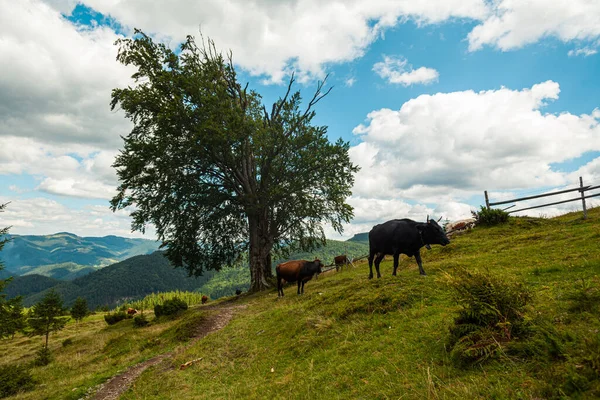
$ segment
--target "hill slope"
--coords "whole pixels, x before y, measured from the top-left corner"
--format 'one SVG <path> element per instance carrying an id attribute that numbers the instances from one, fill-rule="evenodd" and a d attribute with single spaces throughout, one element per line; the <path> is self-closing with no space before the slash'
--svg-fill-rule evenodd
<path id="1" fill-rule="evenodd" d="M 0 255 L 0 259 L 4 262 L 7 271 L 21 275 L 29 273 L 37 273 L 57 278 L 68 274 L 64 273 L 65 263 L 71 263 L 68 269 L 69 273 L 75 272 L 75 265 L 80 269 L 88 267 L 102 267 L 136 255 L 152 253 L 158 249 L 159 243 L 151 240 L 126 238 L 114 236 L 98 237 L 82 237 L 69 233 L 64 232 L 51 235 L 36 236 L 30 235 L 8 235 L 13 239 L 6 244 Z M 52 269 L 60 269 L 56 275 L 52 273 Z M 46 266 L 45 270 L 39 270 L 40 266 Z"/>
<path id="2" fill-rule="evenodd" d="M 103 305 L 113 306 L 125 300 L 141 298 L 150 293 L 163 292 L 175 290 L 193 290 L 198 288 L 212 276 L 212 272 L 198 278 L 190 277 L 184 269 L 174 269 L 161 252 L 156 252 L 150 255 L 135 256 L 126 260 L 101 269 L 82 277 L 52 286 L 62 297 L 65 304 L 71 305 L 77 297 L 87 298 L 89 308 L 92 308 Z M 43 291 L 24 297 L 24 305 L 30 306 L 40 300 L 49 288 Z M 16 287 L 12 281 L 7 288 Z"/>
<path id="3" fill-rule="evenodd" d="M 288 286 L 282 299 L 277 298 L 275 291 L 247 297 L 248 309 L 221 332 L 189 347 L 173 361 L 174 365 L 203 356 L 198 366 L 182 371 L 159 368 L 145 372 L 125 398 L 158 398 L 166 393 L 176 398 L 405 398 L 412 399 L 555 398 L 564 397 L 597 398 L 600 394 L 600 278 L 600 252 L 597 247 L 600 236 L 600 209 L 593 209 L 589 221 L 582 221 L 579 213 L 552 219 L 513 218 L 508 225 L 491 228 L 477 228 L 456 238 L 446 247 L 434 246 L 432 251 L 422 251 L 427 278 L 419 276 L 415 261 L 403 256 L 398 277 L 391 276 L 391 262 L 382 263 L 382 279 L 367 280 L 368 268 L 364 262 L 357 268 L 308 282 L 305 296 L 296 296 L 294 286 Z M 531 324 L 529 336 L 515 339 L 515 347 L 506 347 L 506 353 L 491 354 L 491 361 L 470 367 L 454 363 L 448 345 L 449 330 L 460 309 L 446 276 L 453 276 L 464 268 L 495 276 L 502 281 L 520 283 L 534 296 L 525 316 Z M 217 380 L 196 378 L 200 371 L 205 376 L 219 376 Z"/>
<path id="4" fill-rule="evenodd" d="M 296 296 L 294 286 L 285 287 L 285 298 L 278 298 L 275 290 L 232 298 L 239 304 L 247 306 L 221 331 L 198 341 L 181 344 L 168 363 L 146 370 L 122 398 L 236 398 L 261 399 L 266 398 L 363 399 L 380 398 L 428 399 L 598 398 L 600 394 L 600 253 L 597 248 L 600 237 L 600 209 L 592 209 L 589 221 L 581 221 L 580 214 L 551 219 L 511 218 L 509 224 L 492 228 L 478 227 L 452 240 L 451 245 L 422 252 L 427 277 L 419 276 L 415 261 L 402 256 L 398 277 L 391 277 L 391 262 L 382 262 L 382 279 L 367 280 L 368 268 L 364 262 L 353 268 L 308 282 L 303 296 Z M 19 395 L 20 399 L 55 398 L 78 398 L 123 369 L 184 342 L 199 329 L 216 308 L 199 306 L 188 310 L 178 322 L 157 320 L 145 329 L 133 328 L 131 320 L 109 327 L 98 321 L 51 336 L 51 346 L 57 360 L 45 368 L 34 368 L 33 376 L 48 384 L 37 386 L 34 391 Z M 449 331 L 461 307 L 447 282 L 463 269 L 492 275 L 503 282 L 519 283 L 534 296 L 524 314 L 532 330 L 521 337 L 501 339 L 505 346 L 514 341 L 514 347 L 504 347 L 506 351 L 491 353 L 489 361 L 469 367 L 454 363 L 448 344 Z M 32 361 L 39 345 L 26 338 L 6 339 L 0 363 Z M 184 371 L 174 367 L 191 360 L 196 362 Z M 60 345 L 65 338 L 73 338 L 73 345 L 66 347 Z"/>

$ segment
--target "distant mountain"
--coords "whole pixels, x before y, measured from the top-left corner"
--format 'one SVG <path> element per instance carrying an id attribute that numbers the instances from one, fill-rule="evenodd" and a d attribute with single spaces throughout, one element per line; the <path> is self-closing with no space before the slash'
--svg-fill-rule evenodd
<path id="1" fill-rule="evenodd" d="M 87 299 L 89 308 L 93 308 L 103 305 L 114 306 L 127 300 L 141 298 L 151 293 L 164 292 L 175 290 L 187 290 L 192 291 L 199 288 L 215 274 L 211 271 L 200 277 L 189 277 L 186 270 L 180 268 L 174 269 L 161 251 L 152 254 L 137 256 L 95 271 L 89 274 L 70 281 L 56 281 L 54 285 L 45 288 L 39 292 L 25 294 L 21 292 L 19 283 L 31 277 L 40 277 L 39 275 L 23 276 L 7 285 L 7 290 L 12 289 L 12 295 L 24 295 L 24 306 L 30 306 L 39 301 L 50 288 L 54 288 L 62 297 L 66 305 L 70 306 L 79 296 Z"/>
<path id="2" fill-rule="evenodd" d="M 64 280 L 73 279 L 86 273 L 92 272 L 94 268 L 100 268 L 140 254 L 150 254 L 158 249 L 159 243 L 155 241 L 144 239 L 134 239 L 115 236 L 97 237 L 82 237 L 65 232 L 55 234 L 39 236 L 29 235 L 8 235 L 13 239 L 6 244 L 0 255 L 0 259 L 4 262 L 7 271 L 17 275 L 34 274 L 39 274 Z"/>
<path id="3" fill-rule="evenodd" d="M 356 234 L 351 238 L 346 241 L 353 242 L 365 242 L 368 244 L 369 241 L 368 236 L 369 232 L 362 232 L 364 233 L 360 233 Z"/>

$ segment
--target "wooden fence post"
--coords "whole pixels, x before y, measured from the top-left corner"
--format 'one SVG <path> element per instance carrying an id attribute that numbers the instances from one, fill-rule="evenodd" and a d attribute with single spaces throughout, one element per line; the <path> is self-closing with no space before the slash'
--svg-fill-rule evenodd
<path id="1" fill-rule="evenodd" d="M 587 218 L 587 212 L 585 198 L 585 192 L 583 188 L 583 184 L 582 177 L 579 177 L 580 183 L 580 189 L 582 202 L 583 208 L 583 219 L 586 220 Z"/>
<path id="2" fill-rule="evenodd" d="M 485 191 L 484 191 L 486 207 L 489 211 L 490 208 L 489 199 L 488 197 L 488 193 L 487 190 Z"/>

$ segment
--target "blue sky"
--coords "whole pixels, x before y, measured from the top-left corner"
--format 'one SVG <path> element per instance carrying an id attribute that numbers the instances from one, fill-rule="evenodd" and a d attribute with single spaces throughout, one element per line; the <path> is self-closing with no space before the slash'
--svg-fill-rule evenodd
<path id="1" fill-rule="evenodd" d="M 307 0 L 281 1 L 231 1 L 226 11 L 221 1 L 177 1 L 25 0 L 18 2 L 0 0 L 0 138 L 0 202 L 12 202 L 0 218 L 0 226 L 13 225 L 11 233 L 40 234 L 67 231 L 82 235 L 141 235 L 130 232 L 127 212 L 112 213 L 107 207 L 118 183 L 110 165 L 131 125 L 120 113 L 109 111 L 110 89 L 129 84 L 132 71 L 116 63 L 114 39 L 130 35 L 135 26 L 174 47 L 188 34 L 198 34 L 198 27 L 223 50 L 231 49 L 241 79 L 261 94 L 268 105 L 284 93 L 290 70 L 299 78 L 296 86 L 306 98 L 312 95 L 316 82 L 326 76 L 334 91 L 317 105 L 316 123 L 327 125 L 331 141 L 340 137 L 351 143 L 351 159 L 361 166 L 349 203 L 355 207 L 355 218 L 341 237 L 368 230 L 375 224 L 391 218 L 409 217 L 423 220 L 427 214 L 452 219 L 468 217 L 471 210 L 483 205 L 483 189 L 496 199 L 574 186 L 581 175 L 588 184 L 600 184 L 600 54 L 600 3 L 591 0 L 511 2 L 507 1 L 457 0 L 410 2 L 374 0 L 368 4 L 353 0 L 322 3 Z M 553 215 L 578 208 L 575 203 L 531 212 Z M 327 236 L 339 238 L 330 228 Z M 153 237 L 151 226 L 146 237 Z"/>

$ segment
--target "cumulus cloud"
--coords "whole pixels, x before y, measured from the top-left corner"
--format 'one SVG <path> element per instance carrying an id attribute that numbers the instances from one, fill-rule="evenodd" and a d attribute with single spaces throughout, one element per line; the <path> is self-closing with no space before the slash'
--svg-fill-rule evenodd
<path id="1" fill-rule="evenodd" d="M 600 35 L 600 2 L 593 0 L 555 0 L 551 1 L 541 0 L 516 1 L 512 0 L 501 0 L 488 3 L 489 11 L 482 23 L 477 26 L 468 34 L 469 48 L 472 51 L 478 50 L 487 45 L 503 50 L 517 49 L 546 37 L 555 37 L 564 42 L 576 40 L 581 41 L 597 39 Z"/>
<path id="2" fill-rule="evenodd" d="M 373 69 L 381 78 L 386 79 L 389 83 L 400 84 L 404 86 L 409 86 L 415 84 L 427 84 L 438 81 L 439 76 L 438 71 L 432 68 L 422 67 L 417 69 L 413 69 L 406 59 L 402 58 L 388 56 L 384 56 L 384 61 L 374 64 Z"/>
<path id="3" fill-rule="evenodd" d="M 420 25 L 439 23 L 453 19 L 481 19 L 487 14 L 487 8 L 484 0 L 443 0 L 423 2 L 382 0 L 366 2 L 358 0 L 338 0 L 325 2 L 314 0 L 288 0 L 275 2 L 271 0 L 232 0 L 225 2 L 218 0 L 195 1 L 185 0 L 162 1 L 82 0 L 84 4 L 104 14 L 109 15 L 125 26 L 140 28 L 150 33 L 159 33 L 170 38 L 176 43 L 189 34 L 197 34 L 200 27 L 204 34 L 214 39 L 219 47 L 232 50 L 237 63 L 255 75 L 266 75 L 271 82 L 280 82 L 291 69 L 295 69 L 301 80 L 316 77 L 323 78 L 325 65 L 350 61 L 362 56 L 370 44 L 387 29 L 409 19 Z"/>
<path id="4" fill-rule="evenodd" d="M 546 81 L 521 90 L 513 90 L 506 88 L 478 92 L 468 91 L 422 95 L 403 104 L 399 110 L 379 109 L 368 114 L 367 122 L 356 127 L 353 132 L 362 139 L 362 143 L 350 149 L 351 159 L 362 167 L 356 177 L 354 196 L 366 199 L 399 199 L 427 204 L 437 204 L 438 210 L 455 214 L 467 213 L 466 201 L 473 196 L 482 196 L 483 190 L 498 191 L 558 186 L 570 183 L 574 177 L 551 169 L 550 165 L 578 157 L 587 151 L 600 151 L 600 110 L 594 110 L 591 114 L 575 115 L 565 112 L 558 115 L 541 112 L 546 103 L 558 98 L 561 89 L 556 82 Z M 578 172 L 590 171 L 589 176 L 600 180 L 599 169 L 600 161 L 596 160 Z M 406 215 L 406 210 L 397 206 L 396 215 Z"/>
<path id="5" fill-rule="evenodd" d="M 68 207 L 54 200 L 40 197 L 36 198 L 5 198 L 0 195 L 0 204 L 10 201 L 1 216 L 3 226 L 12 226 L 9 233 L 16 234 L 32 234 L 32 228 L 36 228 L 33 234 L 51 234 L 60 231 L 67 231 L 82 236 L 91 236 L 114 235 L 129 237 L 140 237 L 150 239 L 155 239 L 155 232 L 152 226 L 149 226 L 145 235 L 138 232 L 131 232 L 130 225 L 129 210 L 121 210 L 114 213 L 106 206 L 91 205 L 78 208 Z"/>
<path id="6" fill-rule="evenodd" d="M 0 84 L 0 136 L 17 136 L 35 139 L 38 143 L 72 145 L 86 144 L 101 148 L 114 148 L 121 143 L 119 135 L 130 129 L 130 125 L 121 114 L 111 113 L 109 107 L 111 88 L 129 85 L 132 70 L 119 65 L 115 60 L 117 48 L 112 44 L 119 36 L 107 27 L 85 27 L 75 26 L 61 16 L 56 10 L 37 0 L 23 0 L 16 2 L 0 1 Z"/>

